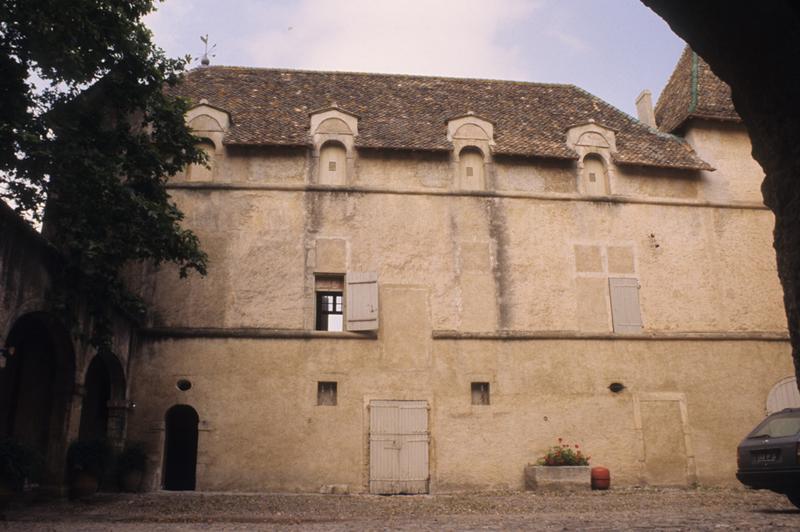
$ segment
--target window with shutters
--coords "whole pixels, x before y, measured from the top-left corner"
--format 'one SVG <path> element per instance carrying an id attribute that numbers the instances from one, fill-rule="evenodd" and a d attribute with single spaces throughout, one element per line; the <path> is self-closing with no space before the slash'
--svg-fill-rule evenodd
<path id="1" fill-rule="evenodd" d="M 613 327 L 614 332 L 619 333 L 639 333 L 642 329 L 642 323 L 639 299 L 639 284 L 638 279 L 632 278 L 609 278 L 609 285 Z"/>
<path id="2" fill-rule="evenodd" d="M 344 326 L 343 314 L 344 308 L 344 292 L 343 294 L 344 281 L 343 276 L 326 275 L 316 277 L 315 282 L 316 304 L 316 329 L 324 331 L 342 331 Z"/>
<path id="3" fill-rule="evenodd" d="M 326 274 L 316 275 L 315 281 L 316 330 L 327 331 L 372 331 L 378 329 L 378 297 L 377 274 L 373 272 L 349 272 L 346 276 Z"/>

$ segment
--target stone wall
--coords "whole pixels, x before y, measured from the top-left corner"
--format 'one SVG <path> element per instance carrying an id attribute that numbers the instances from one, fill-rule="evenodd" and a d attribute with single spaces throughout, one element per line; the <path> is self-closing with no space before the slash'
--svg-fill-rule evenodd
<path id="1" fill-rule="evenodd" d="M 580 443 L 623 484 L 732 484 L 735 465 L 728 457 L 740 438 L 762 417 L 768 390 L 791 371 L 778 282 L 769 242 L 772 214 L 750 196 L 748 182 L 758 180 L 740 151 L 741 163 L 722 166 L 714 180 L 699 173 L 620 167 L 610 169 L 610 196 L 591 198 L 578 193 L 575 165 L 500 158 L 489 166 L 488 191 L 459 191 L 449 159 L 435 154 L 373 152 L 358 156 L 350 185 L 330 188 L 314 185 L 305 150 L 278 150 L 273 167 L 271 150 L 228 150 L 208 182 L 174 181 L 171 192 L 210 255 L 210 275 L 180 283 L 169 269 L 143 272 L 133 280 L 153 308 L 133 370 L 132 398 L 139 406 L 131 418 L 131 436 L 148 441 L 151 451 L 150 487 L 160 486 L 165 412 L 174 404 L 190 404 L 199 413 L 198 489 L 318 491 L 324 485 L 347 484 L 352 491 L 368 490 L 370 400 L 427 400 L 429 407 L 431 491 L 522 487 L 524 467 L 560 437 Z M 380 288 L 380 328 L 376 335 L 314 332 L 314 273 L 377 272 Z M 633 338 L 613 333 L 609 287 L 611 276 L 638 280 L 643 331 Z M 317 407 L 317 382 L 338 382 L 338 405 Z M 471 382 L 490 383 L 491 405 L 471 405 Z M 177 389 L 179 378 L 193 382 L 188 392 Z M 620 394 L 608 390 L 612 381 L 626 385 Z M 709 194 L 714 188 L 727 190 L 727 196 Z"/>

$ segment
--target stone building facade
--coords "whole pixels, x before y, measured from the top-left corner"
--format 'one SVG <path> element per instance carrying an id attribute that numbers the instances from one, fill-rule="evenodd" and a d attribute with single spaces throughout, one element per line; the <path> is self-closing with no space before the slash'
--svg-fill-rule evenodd
<path id="1" fill-rule="evenodd" d="M 382 493 L 523 487 L 523 468 L 559 439 L 582 444 L 594 463 L 609 466 L 617 484 L 721 485 L 734 483 L 733 449 L 745 431 L 762 417 L 770 390 L 793 371 L 770 235 L 773 221 L 758 192 L 763 175 L 749 155 L 749 141 L 722 83 L 687 49 L 654 111 L 644 94 L 639 122 L 576 87 L 516 82 L 221 67 L 202 68 L 189 73 L 179 91 L 195 103 L 186 120 L 206 142 L 211 167 L 193 167 L 170 183 L 171 193 L 210 254 L 209 278 L 181 282 L 170 272 L 142 268 L 134 276 L 152 309 L 133 368 L 130 437 L 145 440 L 152 450 L 151 488 L 176 482 L 169 455 L 171 409 L 182 404 L 190 426 L 197 424 L 195 488 L 294 491 L 341 490 Z"/>
<path id="2" fill-rule="evenodd" d="M 209 277 L 180 280 L 173 270 L 139 265 L 129 272 L 130 285 L 151 308 L 126 360 L 126 437 L 146 443 L 150 457 L 148 488 L 261 491 L 437 492 L 523 487 L 523 468 L 560 439 L 581 445 L 596 463 L 610 467 L 616 485 L 734 484 L 734 448 L 746 430 L 762 417 L 770 391 L 793 371 L 771 241 L 772 215 L 763 205 L 758 187 L 764 175 L 749 156 L 749 140 L 720 81 L 687 49 L 654 110 L 646 93 L 639 102 L 641 120 L 635 120 L 575 86 L 501 81 L 223 67 L 192 70 L 177 91 L 194 103 L 186 118 L 209 155 L 209 167 L 193 166 L 169 183 L 170 192 L 210 256 Z"/>

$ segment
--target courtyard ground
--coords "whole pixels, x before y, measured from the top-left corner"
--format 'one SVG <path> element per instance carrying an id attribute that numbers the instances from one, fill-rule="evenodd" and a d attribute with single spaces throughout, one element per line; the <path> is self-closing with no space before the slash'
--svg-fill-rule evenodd
<path id="1" fill-rule="evenodd" d="M 102 494 L 81 502 L 56 501 L 11 507 L 6 513 L 7 520 L 0 523 L 0 530 L 83 530 L 87 531 L 218 530 L 509 530 L 528 529 L 569 530 L 741 530 L 800 529 L 800 512 L 782 496 L 773 493 L 728 489 L 656 489 L 637 488 L 575 494 L 553 494 L 508 492 L 423 496 L 318 495 L 163 492 L 133 495 Z"/>

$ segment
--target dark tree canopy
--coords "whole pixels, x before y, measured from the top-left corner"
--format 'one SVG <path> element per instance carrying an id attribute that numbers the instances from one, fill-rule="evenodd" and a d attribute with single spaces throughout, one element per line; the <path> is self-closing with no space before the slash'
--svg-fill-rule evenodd
<path id="1" fill-rule="evenodd" d="M 99 348 L 109 347 L 108 315 L 113 307 L 135 308 L 138 302 L 124 291 L 119 271 L 129 260 L 178 263 L 182 276 L 192 269 L 205 274 L 206 260 L 195 235 L 179 226 L 182 215 L 165 190 L 166 179 L 187 164 L 204 161 L 202 152 L 195 148 L 197 141 L 184 123 L 185 102 L 166 95 L 163 87 L 176 84 L 189 58 L 169 59 L 152 43 L 152 35 L 140 19 L 155 8 L 153 0 L 0 0 L 0 196 L 29 217 L 44 221 L 44 232 L 66 259 L 58 284 L 65 288 L 58 299 L 72 312 L 78 298 L 87 305 L 94 322 L 93 343 Z"/>

